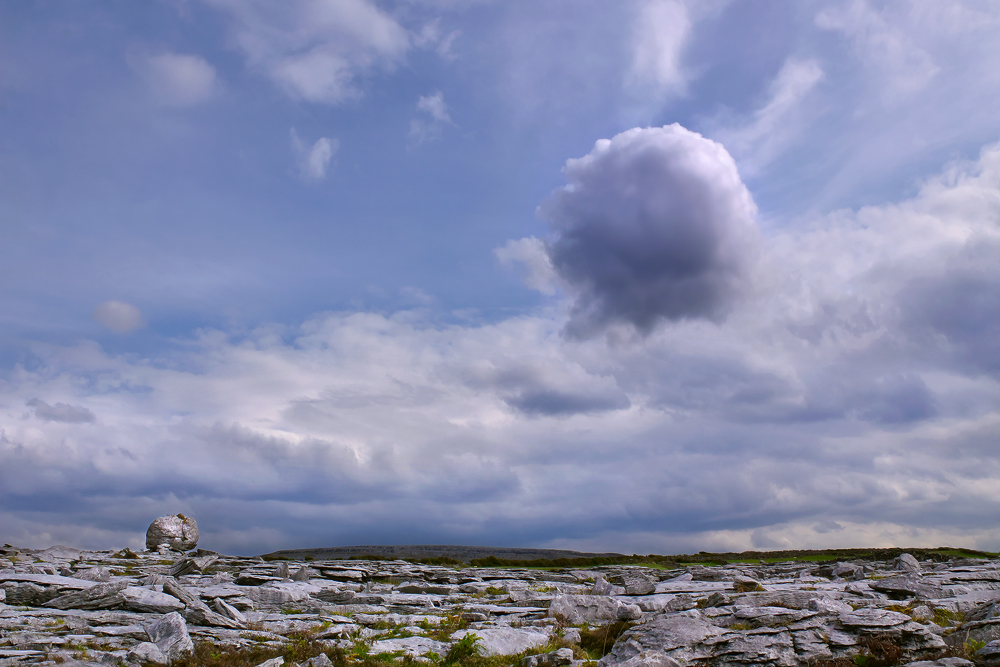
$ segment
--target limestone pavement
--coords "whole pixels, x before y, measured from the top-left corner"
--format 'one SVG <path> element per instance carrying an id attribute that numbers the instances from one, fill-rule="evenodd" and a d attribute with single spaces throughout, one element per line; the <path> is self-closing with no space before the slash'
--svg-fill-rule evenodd
<path id="1" fill-rule="evenodd" d="M 190 652 L 197 641 L 236 646 L 280 646 L 304 634 L 330 648 L 409 657 L 421 662 L 440 662 L 451 647 L 471 633 L 480 654 L 514 656 L 534 649 L 545 654 L 521 659 L 525 667 L 582 665 L 584 652 L 574 648 L 582 634 L 609 623 L 627 622 L 629 627 L 599 660 L 600 667 L 671 667 L 693 665 L 763 665 L 781 667 L 819 665 L 873 650 L 874 641 L 889 641 L 899 655 L 899 664 L 948 666 L 1000 664 L 1000 562 L 988 560 L 919 561 L 907 555 L 889 562 L 745 564 L 660 570 L 639 566 L 606 566 L 584 570 L 548 570 L 454 567 L 372 560 L 275 561 L 198 551 L 93 552 L 58 546 L 41 551 L 7 546 L 0 550 L 0 665 L 166 665 Z M 310 661 L 315 667 L 329 663 L 319 656 Z M 442 635 L 458 618 L 462 627 Z"/>

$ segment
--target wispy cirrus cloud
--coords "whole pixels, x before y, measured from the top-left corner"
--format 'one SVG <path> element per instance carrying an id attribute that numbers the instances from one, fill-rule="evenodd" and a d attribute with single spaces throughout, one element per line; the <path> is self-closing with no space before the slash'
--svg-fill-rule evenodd
<path id="1" fill-rule="evenodd" d="M 204 0 L 219 9 L 231 20 L 233 41 L 246 57 L 252 67 L 261 71 L 294 97 L 308 101 L 335 105 L 359 96 L 358 77 L 380 69 L 392 69 L 410 48 L 409 34 L 399 23 L 370 0 L 295 0 L 288 2 L 221 0 Z"/>

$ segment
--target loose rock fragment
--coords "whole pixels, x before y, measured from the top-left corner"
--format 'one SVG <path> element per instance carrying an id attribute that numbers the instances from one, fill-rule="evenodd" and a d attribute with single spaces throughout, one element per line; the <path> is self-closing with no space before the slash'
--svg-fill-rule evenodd
<path id="1" fill-rule="evenodd" d="M 194 645 L 189 634 L 184 618 L 177 612 L 171 612 L 145 629 L 150 639 L 160 650 L 169 661 L 177 660 L 184 655 L 193 653 Z"/>

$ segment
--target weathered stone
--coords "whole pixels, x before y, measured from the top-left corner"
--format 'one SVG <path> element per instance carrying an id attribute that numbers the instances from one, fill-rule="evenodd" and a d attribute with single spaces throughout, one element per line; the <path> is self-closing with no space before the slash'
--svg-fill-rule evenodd
<path id="1" fill-rule="evenodd" d="M 808 608 L 814 611 L 838 615 L 842 613 L 849 613 L 854 610 L 850 605 L 842 601 L 819 597 L 809 599 Z"/>
<path id="2" fill-rule="evenodd" d="M 606 622 L 637 619 L 641 616 L 641 611 L 637 606 L 625 603 L 617 599 L 604 596 L 582 595 L 561 595 L 554 597 L 548 608 L 548 616 L 560 619 L 567 624 L 576 625 L 583 623 Z"/>
<path id="3" fill-rule="evenodd" d="M 661 652 L 655 651 L 644 651 L 633 656 L 624 662 L 618 663 L 619 667 L 682 667 L 681 663 L 666 655 Z"/>
<path id="4" fill-rule="evenodd" d="M 831 573 L 833 577 L 847 579 L 854 579 L 863 578 L 864 574 L 863 568 L 859 565 L 852 563 L 837 563 L 833 568 Z"/>
<path id="5" fill-rule="evenodd" d="M 0 590 L 4 590 L 5 604 L 17 606 L 42 606 L 47 602 L 61 595 L 59 589 L 52 587 L 45 587 L 32 582 L 20 582 L 8 581 L 0 583 Z"/>
<path id="6" fill-rule="evenodd" d="M 635 571 L 630 571 L 618 575 L 612 576 L 609 580 L 610 583 L 623 587 L 625 595 L 635 596 L 651 594 L 655 592 L 655 582 L 649 577 L 642 573 Z"/>
<path id="7" fill-rule="evenodd" d="M 711 651 L 704 644 L 705 640 L 722 635 L 725 631 L 705 620 L 701 614 L 695 611 L 688 611 L 656 618 L 627 630 L 618 640 L 610 653 L 600 661 L 601 667 L 609 667 L 627 664 L 629 660 L 645 654 L 657 654 L 664 655 L 682 664 L 699 660 L 706 660 L 712 656 Z"/>
<path id="8" fill-rule="evenodd" d="M 765 589 L 760 582 L 752 578 L 743 576 L 737 576 L 734 580 L 733 589 L 735 593 L 761 592 L 765 590 Z"/>
<path id="9" fill-rule="evenodd" d="M 320 654 L 308 660 L 302 664 L 302 667 L 332 667 L 335 665 L 326 654 L 320 652 Z"/>
<path id="10" fill-rule="evenodd" d="M 590 591 L 590 595 L 612 595 L 612 585 L 607 580 L 602 577 L 598 577 L 595 581 Z"/>
<path id="11" fill-rule="evenodd" d="M 157 518 L 151 523 L 146 534 L 146 548 L 151 551 L 156 551 L 159 547 L 164 546 L 176 551 L 188 551 L 195 548 L 200 537 L 196 521 L 193 518 L 179 514 Z"/>
<path id="12" fill-rule="evenodd" d="M 163 614 L 184 609 L 185 605 L 173 596 L 150 589 L 138 587 L 126 587 L 120 592 L 123 599 L 123 608 L 133 612 Z"/>
<path id="13" fill-rule="evenodd" d="M 555 651 L 531 656 L 527 656 L 520 661 L 519 667 L 564 667 L 572 664 L 574 658 L 572 649 L 568 648 L 560 648 Z"/>
<path id="14" fill-rule="evenodd" d="M 902 625 L 912 620 L 905 614 L 899 612 L 869 607 L 839 614 L 839 620 L 844 626 L 882 630 L 886 628 Z"/>
<path id="15" fill-rule="evenodd" d="M 47 602 L 42 606 L 59 609 L 70 609 L 89 610 L 112 609 L 123 605 L 125 601 L 122 591 L 127 587 L 127 582 L 109 582 L 95 585 L 85 590 L 71 593 L 58 597 Z"/>
<path id="16" fill-rule="evenodd" d="M 176 660 L 185 655 L 193 652 L 194 646 L 183 618 L 178 612 L 170 612 L 146 628 L 149 638 L 160 650 L 169 661 Z"/>
<path id="17" fill-rule="evenodd" d="M 320 654 L 310 659 L 303 663 L 302 667 L 332 667 L 335 665 L 326 654 L 320 652 Z"/>
<path id="18" fill-rule="evenodd" d="M 912 555 L 907 553 L 903 553 L 891 562 L 892 564 L 899 569 L 915 573 L 921 571 L 921 566 L 918 560 Z"/>
<path id="19" fill-rule="evenodd" d="M 110 581 L 110 571 L 108 568 L 101 566 L 91 568 L 75 572 L 72 576 L 79 579 L 84 580 L 101 583 Z"/>
<path id="20" fill-rule="evenodd" d="M 869 587 L 873 590 L 879 591 L 887 594 L 894 599 L 903 599 L 914 596 L 928 599 L 941 598 L 941 587 L 922 582 L 919 577 L 911 575 L 902 575 L 869 582 Z"/>
<path id="21" fill-rule="evenodd" d="M 223 616 L 227 617 L 234 621 L 241 626 L 246 626 L 247 622 L 248 622 L 246 616 L 233 606 L 229 604 L 221 598 L 216 598 L 213 603 L 216 612 Z"/>
<path id="22" fill-rule="evenodd" d="M 164 665 L 169 664 L 169 660 L 156 644 L 149 642 L 142 642 L 133 647 L 127 654 L 127 658 L 129 662 L 140 663 L 150 663 L 158 665 Z"/>
<path id="23" fill-rule="evenodd" d="M 449 645 L 426 637 L 412 636 L 412 637 L 378 640 L 373 643 L 369 652 L 373 654 L 384 653 L 390 653 L 400 651 L 409 656 L 423 656 L 430 652 L 443 656 L 447 653 Z"/>
<path id="24" fill-rule="evenodd" d="M 538 628 L 493 627 L 473 630 L 459 630 L 451 635 L 452 641 L 458 641 L 470 632 L 475 634 L 478 638 L 477 645 L 478 651 L 482 656 L 513 655 L 538 646 L 546 644 L 552 638 L 548 631 Z"/>
<path id="25" fill-rule="evenodd" d="M 168 576 L 177 577 L 195 573 L 200 574 L 217 561 L 219 557 L 212 555 L 192 558 L 186 557 L 176 562 L 168 571 Z"/>
<path id="26" fill-rule="evenodd" d="M 355 596 L 355 592 L 348 590 L 324 589 L 313 595 L 316 599 L 334 604 L 344 604 L 350 602 Z"/>

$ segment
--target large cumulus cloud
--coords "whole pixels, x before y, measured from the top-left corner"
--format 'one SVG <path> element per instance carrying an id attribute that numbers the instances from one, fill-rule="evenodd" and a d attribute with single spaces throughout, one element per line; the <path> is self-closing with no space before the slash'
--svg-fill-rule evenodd
<path id="1" fill-rule="evenodd" d="M 755 206 L 736 169 L 736 165 L 724 147 L 676 124 L 658 128 L 637 128 L 597 142 L 590 155 L 568 161 L 564 170 L 569 184 L 555 192 L 539 211 L 556 233 L 547 250 L 556 271 L 576 293 L 568 331 L 583 338 L 616 324 L 627 324 L 646 334 L 660 321 L 693 318 L 722 319 L 741 290 L 756 248 Z"/>

